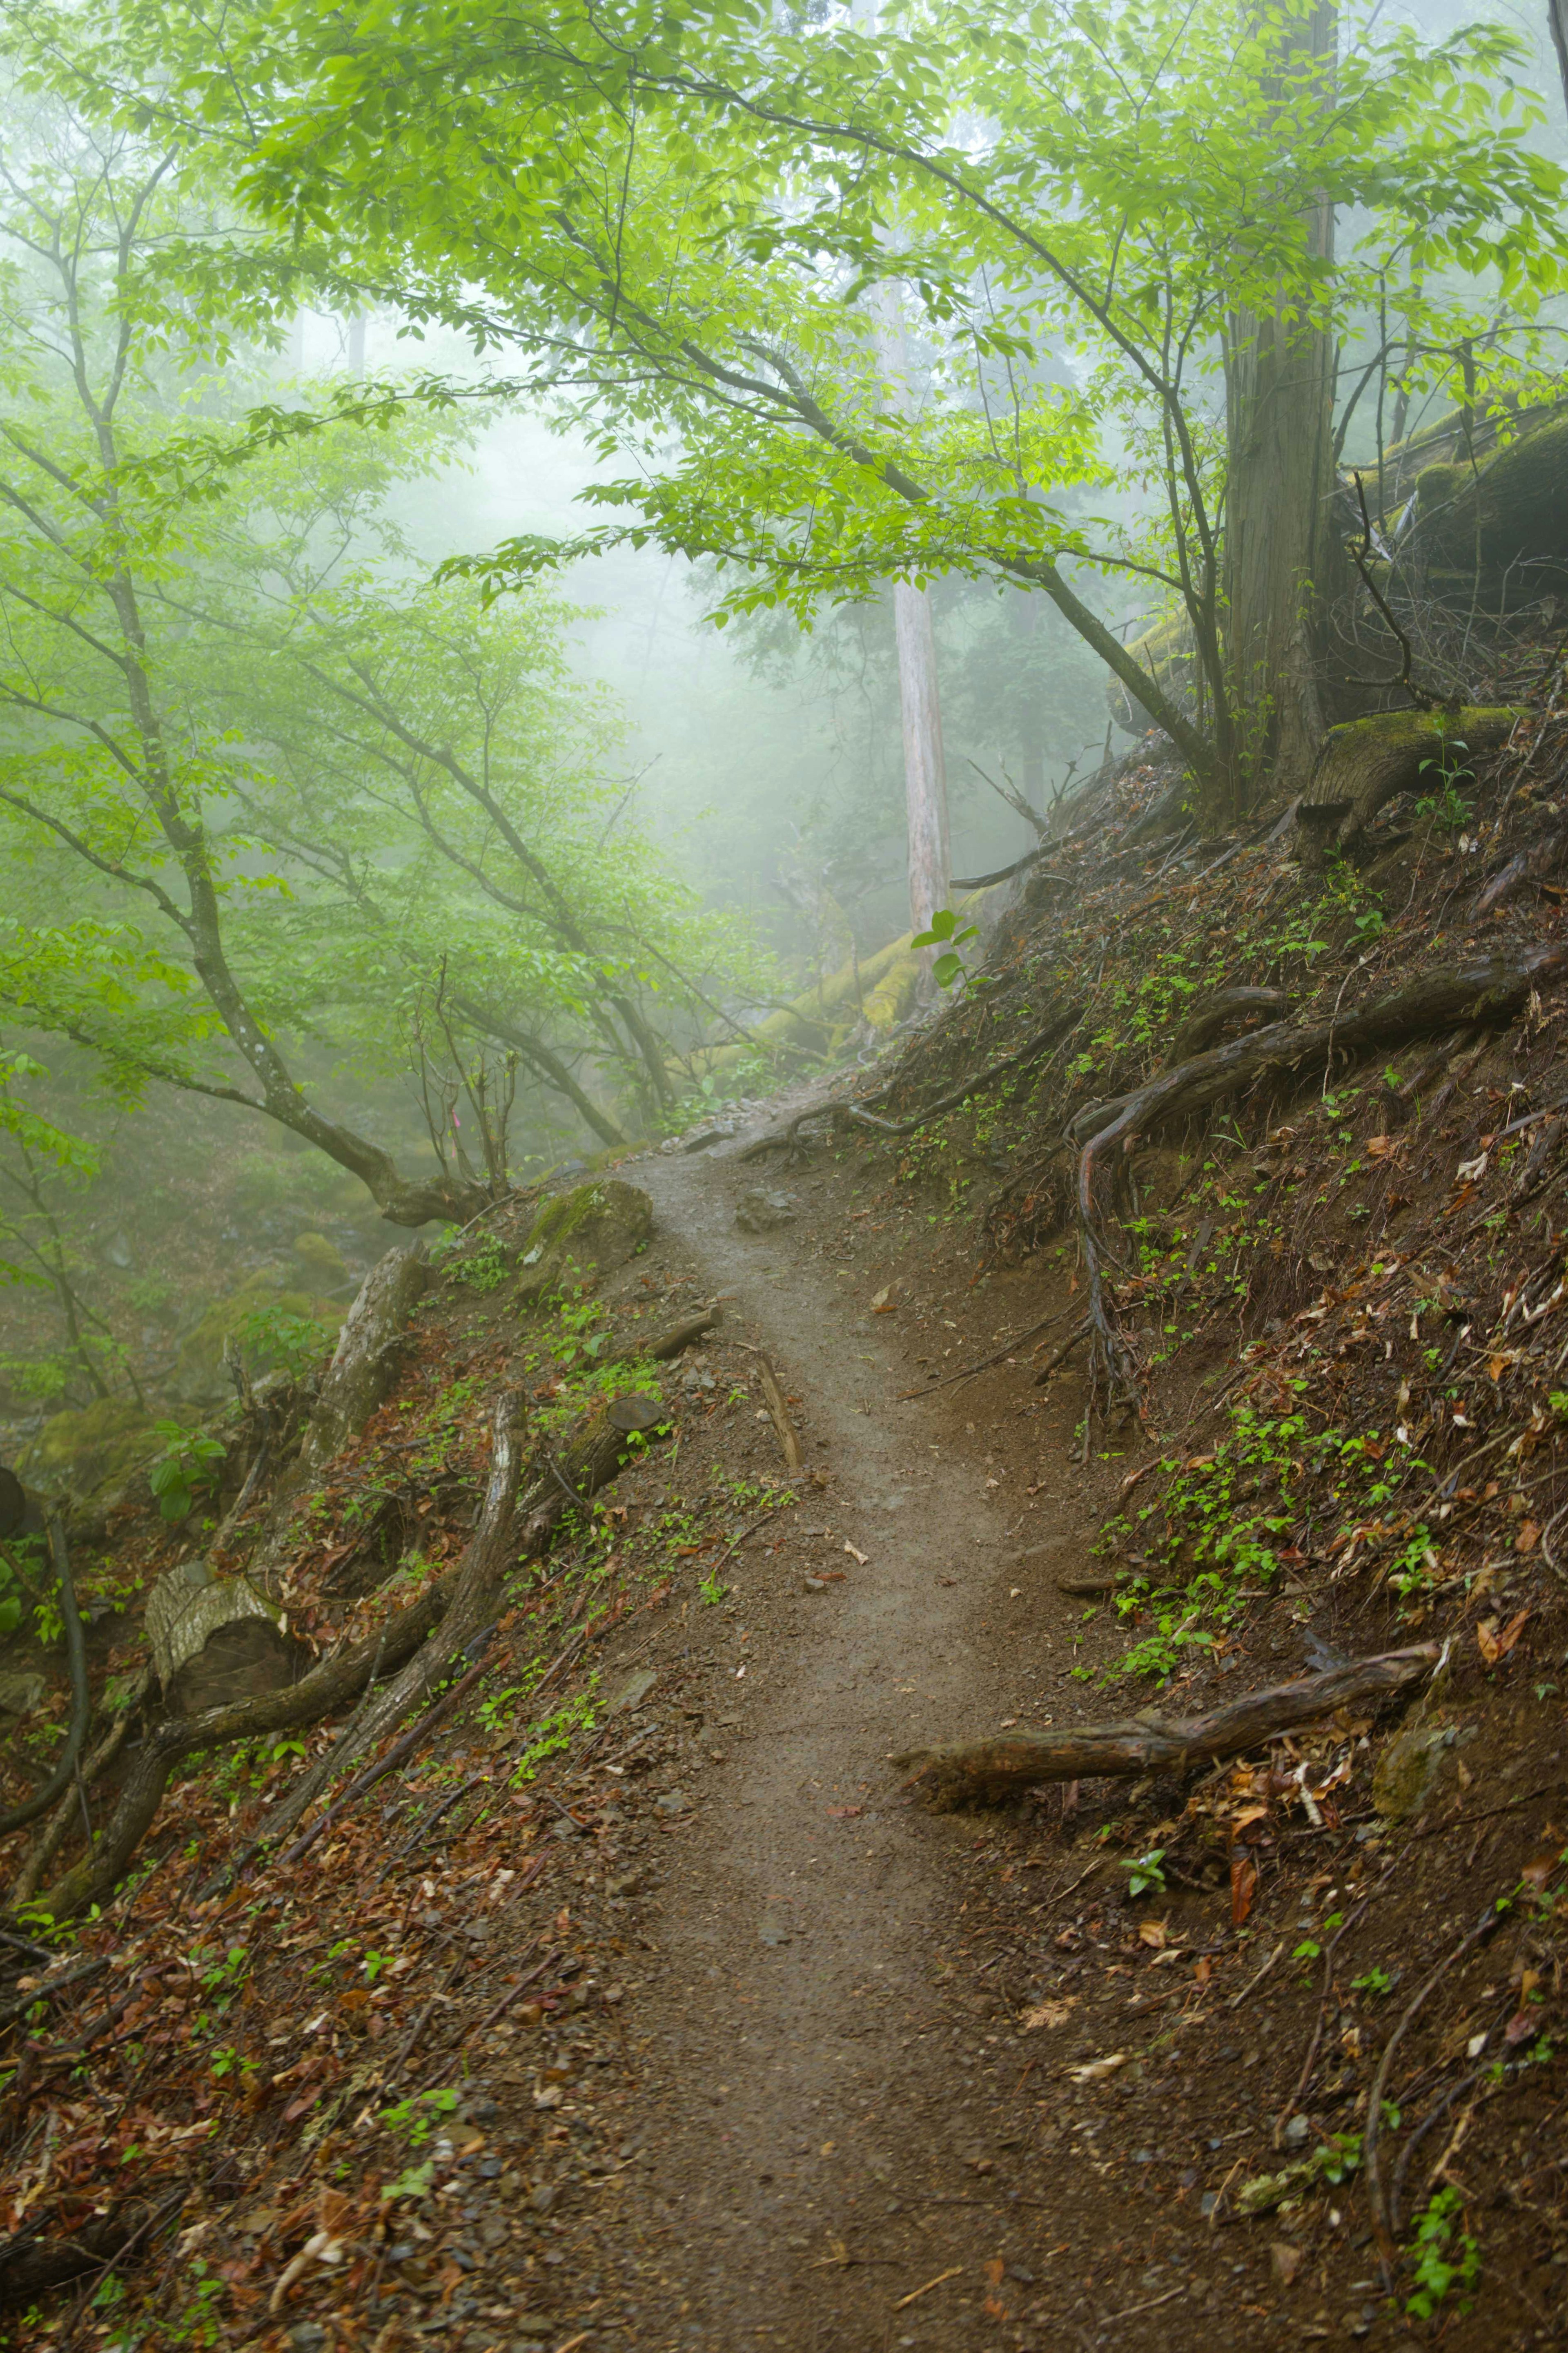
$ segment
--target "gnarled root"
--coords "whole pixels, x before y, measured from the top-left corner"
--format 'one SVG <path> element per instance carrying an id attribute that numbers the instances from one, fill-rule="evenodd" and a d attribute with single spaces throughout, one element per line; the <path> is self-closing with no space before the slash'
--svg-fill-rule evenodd
<path id="1" fill-rule="evenodd" d="M 1241 1036 L 1168 1070 L 1120 1098 L 1085 1107 L 1068 1126 L 1067 1136 L 1079 1146 L 1076 1187 L 1079 1225 L 1089 1282 L 1089 1314 L 1095 1339 L 1091 1375 L 1096 1391 L 1111 1406 L 1139 1404 L 1135 1361 L 1117 1326 L 1102 1266 L 1107 1254 L 1097 1188 L 1101 1165 L 1116 1147 L 1128 1155 L 1142 1136 L 1258 1083 L 1320 1065 L 1335 1053 L 1349 1060 L 1372 1048 L 1383 1050 L 1422 1037 L 1469 1026 L 1499 1026 L 1521 1010 L 1531 994 L 1568 972 L 1568 947 L 1540 944 L 1447 971 L 1434 973 L 1338 1018 L 1304 1025 L 1280 1021 Z"/>
<path id="2" fill-rule="evenodd" d="M 973 1742 L 906 1752 L 890 1759 L 924 1793 L 933 1810 L 950 1810 L 975 1802 L 994 1803 L 1039 1784 L 1099 1777 L 1131 1778 L 1156 1770 L 1170 1772 L 1207 1766 L 1247 1750 L 1349 1704 L 1362 1706 L 1392 1697 L 1423 1679 L 1442 1656 L 1438 1644 L 1426 1643 L 1352 1662 L 1234 1700 L 1204 1717 L 1167 1720 L 1151 1713 L 1125 1722 L 1059 1731 L 1015 1731 Z"/>

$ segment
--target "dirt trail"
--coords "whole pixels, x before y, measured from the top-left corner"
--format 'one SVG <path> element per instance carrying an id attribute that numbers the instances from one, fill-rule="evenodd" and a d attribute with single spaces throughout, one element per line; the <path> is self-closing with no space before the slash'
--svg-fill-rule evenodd
<path id="1" fill-rule="evenodd" d="M 708 1775 L 697 1820 L 672 1835 L 658 1974 L 638 1997 L 639 2025 L 648 2033 L 647 2227 L 668 2284 L 639 2316 L 633 2343 L 721 2348 L 751 2341 L 814 2348 L 950 2346 L 985 2335 L 984 2265 L 1001 2257 L 1008 2193 L 987 2178 L 989 2084 L 960 2070 L 932 1981 L 932 1926 L 952 1905 L 946 1855 L 973 1827 L 905 1810 L 885 1759 L 913 1736 L 981 1727 L 995 1715 L 985 1595 L 1005 1556 L 1007 1524 L 979 1459 L 955 1451 L 925 1404 L 897 1405 L 900 1349 L 884 1321 L 845 1301 L 845 1283 L 793 1227 L 774 1239 L 735 1230 L 735 1198 L 757 1172 L 737 1166 L 728 1159 L 651 1159 L 637 1167 L 660 1219 L 727 1299 L 727 1329 L 764 1346 L 809 1419 L 807 1461 L 830 1468 L 826 1491 L 804 1482 L 798 1532 L 831 1527 L 822 1550 L 846 1579 L 802 1603 L 800 1571 L 779 1572 L 771 1610 L 756 1565 L 732 1571 L 747 1611 L 712 1632 L 710 1729 L 723 1729 L 727 1770 Z M 955 2264 L 963 2274 L 895 2313 L 895 2301 Z M 1044 1511 L 1030 1519 L 1034 1542 L 1051 1533 Z"/>

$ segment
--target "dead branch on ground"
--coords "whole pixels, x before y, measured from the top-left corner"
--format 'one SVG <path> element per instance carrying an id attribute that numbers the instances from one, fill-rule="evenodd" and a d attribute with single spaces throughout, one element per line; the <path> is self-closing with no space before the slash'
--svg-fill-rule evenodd
<path id="1" fill-rule="evenodd" d="M 1206 1716 L 1168 1720 L 1152 1713 L 1110 1725 L 1052 1731 L 1001 1733 L 980 1740 L 901 1753 L 890 1760 L 920 1788 L 935 1810 L 950 1810 L 973 1802 L 994 1803 L 1041 1783 L 1094 1778 L 1131 1778 L 1153 1771 L 1173 1772 L 1215 1764 L 1350 1704 L 1363 1705 L 1394 1696 L 1424 1678 L 1442 1656 L 1439 1644 L 1426 1643 L 1366 1659 L 1230 1701 Z"/>

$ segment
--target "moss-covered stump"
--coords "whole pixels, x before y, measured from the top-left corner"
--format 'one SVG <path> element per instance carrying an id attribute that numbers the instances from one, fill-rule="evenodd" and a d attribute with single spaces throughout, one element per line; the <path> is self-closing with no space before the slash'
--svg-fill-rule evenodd
<path id="1" fill-rule="evenodd" d="M 515 1296 L 519 1308 L 528 1308 L 561 1292 L 568 1284 L 612 1272 L 626 1263 L 649 1238 L 653 1225 L 652 1202 L 645 1192 L 616 1178 L 604 1178 L 559 1196 L 544 1207 L 524 1243 Z"/>
<path id="2" fill-rule="evenodd" d="M 158 1450 L 152 1416 L 132 1399 L 106 1398 L 79 1410 L 67 1410 L 47 1419 L 18 1465 L 26 1482 L 48 1493 L 64 1493 L 80 1501 L 124 1485 Z"/>
<path id="3" fill-rule="evenodd" d="M 1402 792 L 1419 790 L 1435 797 L 1470 776 L 1473 758 L 1505 744 L 1521 713 L 1510 707 L 1468 706 L 1458 710 L 1408 711 L 1375 714 L 1330 730 L 1310 790 L 1299 806 L 1298 820 L 1313 854 L 1351 848 L 1385 805 Z"/>
<path id="4" fill-rule="evenodd" d="M 216 1577 L 205 1560 L 194 1557 L 159 1577 L 147 1600 L 144 1625 L 153 1668 L 168 1714 L 185 1717 L 286 1686 L 294 1681 L 301 1650 L 284 1632 L 280 1617 L 245 1579 Z"/>

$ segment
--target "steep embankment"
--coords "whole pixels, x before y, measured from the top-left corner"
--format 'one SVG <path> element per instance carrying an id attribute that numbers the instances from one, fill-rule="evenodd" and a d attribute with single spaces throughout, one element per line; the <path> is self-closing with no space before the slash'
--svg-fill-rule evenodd
<path id="1" fill-rule="evenodd" d="M 1126 783 L 1000 932 L 984 980 L 883 1062 L 880 1093 L 797 1094 L 711 1152 L 622 1162 L 655 1222 L 552 1306 L 533 1204 L 508 1204 L 447 1261 L 405 1341 L 392 1393 L 287 1525 L 289 1627 L 331 1662 L 472 1557 L 496 1397 L 521 1386 L 533 1483 L 489 1639 L 377 1780 L 256 1851 L 318 1728 L 230 1752 L 173 1786 L 137 1867 L 153 1871 L 53 1964 L 17 1947 L 16 2071 L 5 2096 L 14 2232 L 0 2282 L 37 2328 L 161 2345 L 177 2329 L 311 2353 L 333 2344 L 678 2348 L 1192 2347 L 1330 2338 L 1551 2343 L 1567 2248 L 1557 2026 L 1568 1827 L 1562 1700 L 1565 1276 L 1557 861 L 1565 848 L 1551 728 L 1522 732 L 1450 828 L 1431 809 L 1325 872 L 1257 831 L 1154 853 L 1120 841 L 1158 778 Z M 1205 1724 L 1187 1762 L 938 1813 L 954 1786 L 891 1759 L 952 1742 L 989 1771 L 1016 1743 L 1149 1712 Z M 1401 1696 L 1325 1715 L 1303 1694 L 1288 1734 L 1215 1756 L 1214 1724 L 1241 1694 L 1427 1644 Z M 588 1511 L 563 1497 L 596 1398 L 658 1388 L 665 1418 Z M 118 1575 L 164 1566 L 177 1549 L 128 1507 L 112 1532 Z"/>

